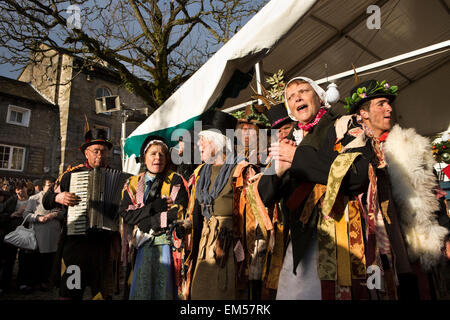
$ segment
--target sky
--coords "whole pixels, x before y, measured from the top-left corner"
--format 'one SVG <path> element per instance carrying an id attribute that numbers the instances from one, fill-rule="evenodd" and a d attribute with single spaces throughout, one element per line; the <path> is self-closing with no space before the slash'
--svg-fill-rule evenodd
<path id="1" fill-rule="evenodd" d="M 13 66 L 10 64 L 0 64 L 0 76 L 2 76 L 15 79 L 20 75 L 21 70 L 24 67 L 20 66 Z M 6 49 L 2 48 L 0 48 L 0 54 L 9 54 Z M 19 68 L 20 68 L 20 70 L 15 70 Z"/>
<path id="2" fill-rule="evenodd" d="M 14 66 L 10 64 L 6 63 L 0 63 L 0 76 L 2 76 L 10 78 L 17 79 L 21 72 L 24 66 L 20 65 L 16 65 Z M 8 56 L 11 54 L 4 48 L 0 47 L 0 55 L 4 55 Z M 70 14 L 66 12 L 63 11 L 62 14 L 68 18 Z M 89 0 L 94 2 L 99 1 L 99 3 L 102 3 L 102 0 Z M 244 19 L 244 25 L 250 18 L 250 17 L 246 19 Z M 202 37 L 201 33 L 200 35 L 200 39 Z M 263 2 L 268 2 L 264 0 L 263 0 Z M 93 22 L 94 24 L 95 26 L 95 22 Z M 195 36 L 195 34 L 192 35 Z"/>

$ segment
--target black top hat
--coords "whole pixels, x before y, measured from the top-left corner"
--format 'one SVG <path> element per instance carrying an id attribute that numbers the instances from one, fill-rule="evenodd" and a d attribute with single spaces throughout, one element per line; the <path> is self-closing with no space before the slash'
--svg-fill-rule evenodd
<path id="1" fill-rule="evenodd" d="M 200 119 L 202 122 L 202 130 L 206 130 L 213 129 L 219 130 L 222 134 L 226 136 L 226 129 L 235 129 L 238 121 L 234 116 L 225 112 L 217 110 L 211 109 L 201 115 Z"/>
<path id="2" fill-rule="evenodd" d="M 108 149 L 111 149 L 113 145 L 107 138 L 107 134 L 105 130 L 103 129 L 97 129 L 96 132 L 96 136 L 94 136 L 93 131 L 94 130 L 88 130 L 85 134 L 85 141 L 79 148 L 83 153 L 88 146 L 95 144 L 100 144 L 104 145 L 108 147 Z"/>
<path id="3" fill-rule="evenodd" d="M 276 105 L 271 107 L 266 113 L 266 115 L 269 120 L 271 124 L 271 128 L 274 129 L 278 129 L 282 127 L 284 125 L 288 123 L 293 121 L 289 116 L 288 114 L 284 103 L 280 103 Z"/>
<path id="4" fill-rule="evenodd" d="M 147 136 L 143 143 L 142 143 L 140 151 L 140 156 L 138 157 L 136 157 L 136 162 L 140 162 L 144 163 L 145 150 L 147 146 L 151 141 L 155 140 L 159 140 L 161 141 L 168 147 L 167 141 L 162 137 L 157 135 L 150 135 L 148 136 Z"/>
<path id="5" fill-rule="evenodd" d="M 359 84 L 352 89 L 350 93 L 350 97 L 346 97 L 345 100 L 347 104 L 344 108 L 351 114 L 356 113 L 364 102 L 377 98 L 381 98 L 383 97 L 388 98 L 390 103 L 394 101 L 397 95 L 398 87 L 396 86 L 391 86 L 385 81 L 379 82 L 373 79 L 366 81 Z"/>

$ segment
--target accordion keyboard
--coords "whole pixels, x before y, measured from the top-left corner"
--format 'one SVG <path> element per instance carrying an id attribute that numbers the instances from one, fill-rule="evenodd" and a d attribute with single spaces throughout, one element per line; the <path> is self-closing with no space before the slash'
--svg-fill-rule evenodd
<path id="1" fill-rule="evenodd" d="M 80 202 L 76 205 L 68 208 L 67 221 L 67 235 L 77 235 L 86 234 L 88 224 L 87 199 L 89 180 L 89 171 L 83 171 L 81 172 L 76 172 L 71 174 L 70 188 L 70 192 L 76 194 L 80 198 Z"/>

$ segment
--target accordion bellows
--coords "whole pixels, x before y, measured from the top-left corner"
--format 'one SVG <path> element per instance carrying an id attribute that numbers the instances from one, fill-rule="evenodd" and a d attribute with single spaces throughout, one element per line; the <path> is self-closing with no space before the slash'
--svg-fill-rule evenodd
<path id="1" fill-rule="evenodd" d="M 79 235 L 86 234 L 87 230 L 92 229 L 103 229 L 113 231 L 118 231 L 118 210 L 121 199 L 121 192 L 126 179 L 132 175 L 122 172 L 118 170 L 103 168 L 96 168 L 89 171 L 76 172 L 71 174 L 70 188 L 69 191 L 77 195 L 82 200 L 75 206 L 69 207 L 67 217 L 67 235 Z"/>

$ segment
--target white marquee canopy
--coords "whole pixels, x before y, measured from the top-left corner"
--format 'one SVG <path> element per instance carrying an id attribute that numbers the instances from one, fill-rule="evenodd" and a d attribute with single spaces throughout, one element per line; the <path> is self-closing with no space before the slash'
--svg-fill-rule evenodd
<path id="1" fill-rule="evenodd" d="M 257 72 L 252 72 L 258 62 L 263 86 L 270 87 L 264 80 L 281 69 L 285 71 L 285 80 L 301 75 L 320 81 L 326 90 L 326 79 L 334 79 L 341 94 L 341 100 L 334 107 L 343 113 L 343 99 L 354 85 L 353 75 L 339 75 L 351 69 L 353 64 L 358 70 L 367 65 L 377 66 L 378 62 L 412 52 L 417 52 L 412 57 L 396 60 L 358 73 L 361 81 L 372 78 L 383 80 L 399 86 L 399 95 L 395 103 L 394 120 L 404 127 L 414 127 L 420 134 L 429 135 L 446 130 L 450 123 L 450 108 L 446 95 L 450 78 L 450 19 L 449 0 L 430 1 L 412 0 L 405 1 L 395 0 L 364 1 L 352 0 L 272 0 L 259 12 L 226 44 L 212 57 L 156 111 L 127 138 L 125 150 L 129 158 L 138 153 L 140 145 L 147 134 L 156 133 L 165 135 L 169 138 L 175 127 L 188 127 L 192 120 L 213 105 L 225 110 L 250 100 L 253 93 L 250 87 L 257 88 Z M 220 98 L 236 71 L 241 71 L 241 80 L 249 84 L 234 97 Z M 377 22 L 376 12 L 367 12 L 367 8 L 373 4 L 379 8 L 379 28 L 370 29 L 367 23 Z M 416 51 L 424 48 L 428 49 L 423 52 Z"/>

